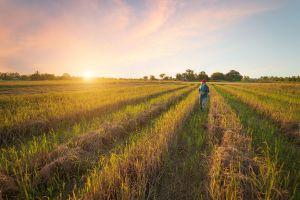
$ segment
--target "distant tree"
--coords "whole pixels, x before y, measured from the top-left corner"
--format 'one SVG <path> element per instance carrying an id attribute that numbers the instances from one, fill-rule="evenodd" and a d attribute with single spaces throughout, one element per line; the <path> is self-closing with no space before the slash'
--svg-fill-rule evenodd
<path id="1" fill-rule="evenodd" d="M 63 73 L 62 75 L 62 79 L 71 79 L 71 75 L 67 73 Z"/>
<path id="2" fill-rule="evenodd" d="M 167 75 L 164 73 L 163 73 L 158 76 L 162 79 L 165 79 L 163 78 Z"/>
<path id="3" fill-rule="evenodd" d="M 226 80 L 231 81 L 241 81 L 243 77 L 238 71 L 234 70 L 230 70 L 225 76 Z"/>
<path id="4" fill-rule="evenodd" d="M 34 74 L 30 75 L 30 79 L 33 80 L 40 80 L 41 79 L 39 71 L 37 70 Z"/>
<path id="5" fill-rule="evenodd" d="M 172 78 L 173 77 L 165 76 L 164 75 L 163 80 L 171 80 Z"/>
<path id="6" fill-rule="evenodd" d="M 150 80 L 156 80 L 156 79 L 154 75 L 150 75 Z"/>
<path id="7" fill-rule="evenodd" d="M 40 74 L 39 71 L 36 71 L 35 73 L 29 76 L 30 78 L 30 80 L 55 80 L 56 78 L 57 77 L 53 74 L 49 74 L 45 73 L 46 74 Z"/>
<path id="8" fill-rule="evenodd" d="M 19 73 L 15 72 L 11 72 L 3 73 L 0 72 L 0 80 L 20 80 L 21 77 Z"/>
<path id="9" fill-rule="evenodd" d="M 242 81 L 245 82 L 249 82 L 253 80 L 248 76 L 243 76 Z"/>
<path id="10" fill-rule="evenodd" d="M 148 80 L 148 76 L 143 76 L 143 80 Z"/>
<path id="11" fill-rule="evenodd" d="M 178 73 L 177 73 L 175 77 L 175 80 L 182 81 L 183 79 L 183 78 L 182 74 Z"/>
<path id="12" fill-rule="evenodd" d="M 197 80 L 200 80 L 198 81 L 203 80 L 207 80 L 205 81 L 209 80 L 209 76 L 203 71 L 201 71 L 197 76 Z"/>
<path id="13" fill-rule="evenodd" d="M 214 81 L 220 81 L 225 80 L 225 75 L 223 73 L 219 72 L 216 72 L 211 75 L 211 80 Z"/>
<path id="14" fill-rule="evenodd" d="M 187 69 L 185 73 L 184 72 L 185 80 L 190 81 L 195 81 L 196 79 L 196 75 L 193 70 L 189 69 Z"/>

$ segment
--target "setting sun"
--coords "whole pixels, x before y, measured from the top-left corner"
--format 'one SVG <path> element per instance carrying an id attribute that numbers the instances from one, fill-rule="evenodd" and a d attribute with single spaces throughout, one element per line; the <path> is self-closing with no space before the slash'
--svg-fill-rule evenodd
<path id="1" fill-rule="evenodd" d="M 90 71 L 85 71 L 83 75 L 84 78 L 87 79 L 91 79 L 93 77 L 93 73 Z"/>

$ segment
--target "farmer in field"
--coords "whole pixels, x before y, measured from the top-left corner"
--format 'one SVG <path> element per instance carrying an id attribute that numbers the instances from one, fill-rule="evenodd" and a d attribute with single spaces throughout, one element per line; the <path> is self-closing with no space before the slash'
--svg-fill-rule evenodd
<path id="1" fill-rule="evenodd" d="M 205 109 L 206 104 L 208 96 L 209 91 L 209 87 L 206 84 L 206 80 L 202 80 L 201 82 L 201 86 L 199 88 L 199 95 L 201 110 L 204 111 Z"/>

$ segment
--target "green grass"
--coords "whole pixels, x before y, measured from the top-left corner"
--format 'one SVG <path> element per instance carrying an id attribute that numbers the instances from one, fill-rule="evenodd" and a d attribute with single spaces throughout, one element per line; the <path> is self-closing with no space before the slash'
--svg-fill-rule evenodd
<path id="1" fill-rule="evenodd" d="M 211 142 L 208 130 L 207 129 L 207 119 L 208 111 L 202 112 L 199 105 L 197 105 L 191 116 L 187 121 L 175 140 L 164 160 L 164 164 L 161 168 L 159 173 L 156 177 L 153 185 L 150 191 L 150 199 L 208 199 L 209 195 L 207 186 L 208 180 L 208 162 L 210 154 L 212 150 Z"/>

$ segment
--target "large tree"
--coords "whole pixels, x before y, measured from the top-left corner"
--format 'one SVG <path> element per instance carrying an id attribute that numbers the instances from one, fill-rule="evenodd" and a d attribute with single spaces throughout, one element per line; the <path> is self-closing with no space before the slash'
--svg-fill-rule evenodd
<path id="1" fill-rule="evenodd" d="M 211 75 L 211 80 L 216 81 L 220 81 L 225 80 L 225 75 L 223 73 L 219 72 L 216 72 Z"/>
<path id="2" fill-rule="evenodd" d="M 209 76 L 203 71 L 201 71 L 197 76 L 197 80 L 200 80 L 198 81 L 202 80 L 206 80 L 206 82 L 209 78 Z"/>
<path id="3" fill-rule="evenodd" d="M 189 69 L 188 68 L 184 74 L 185 74 L 185 79 L 188 81 L 195 81 L 196 79 L 196 75 L 193 70 Z"/>
<path id="4" fill-rule="evenodd" d="M 226 80 L 231 81 L 241 81 L 243 77 L 238 71 L 234 70 L 230 70 L 226 75 L 225 74 Z"/>
<path id="5" fill-rule="evenodd" d="M 175 79 L 178 80 L 182 81 L 183 79 L 183 77 L 181 73 L 177 73 Z"/>

